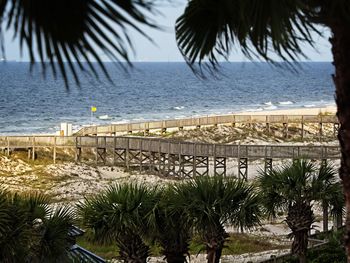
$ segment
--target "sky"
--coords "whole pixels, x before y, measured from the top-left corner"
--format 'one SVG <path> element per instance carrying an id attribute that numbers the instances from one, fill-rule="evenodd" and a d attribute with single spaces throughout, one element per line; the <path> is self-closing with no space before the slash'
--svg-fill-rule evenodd
<path id="1" fill-rule="evenodd" d="M 186 0 L 177 0 L 175 4 L 172 0 L 172 4 L 163 4 L 159 8 L 161 15 L 152 16 L 155 22 L 165 30 L 157 30 L 146 28 L 144 28 L 146 33 L 152 38 L 154 43 L 151 42 L 136 32 L 130 32 L 131 38 L 134 44 L 135 54 L 130 54 L 131 60 L 135 62 L 161 62 L 184 61 L 176 45 L 174 27 L 176 20 L 184 10 L 186 4 Z M 304 46 L 305 53 L 309 59 L 309 61 L 332 61 L 332 55 L 330 49 L 330 45 L 328 41 L 329 33 L 327 30 L 321 29 L 324 33 L 324 37 L 315 36 L 316 50 L 309 46 Z M 22 57 L 19 51 L 19 46 L 17 41 L 13 41 L 12 38 L 13 32 L 9 31 L 5 33 L 5 52 L 7 60 L 28 61 L 28 56 L 26 52 L 23 52 Z M 235 49 L 232 53 L 228 60 L 233 62 L 250 61 L 243 56 L 239 49 Z M 107 60 L 107 58 L 102 57 L 102 59 Z"/>

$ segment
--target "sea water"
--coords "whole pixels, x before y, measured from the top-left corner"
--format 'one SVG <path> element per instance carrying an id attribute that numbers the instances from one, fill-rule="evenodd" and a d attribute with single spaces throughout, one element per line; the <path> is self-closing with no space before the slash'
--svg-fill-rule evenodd
<path id="1" fill-rule="evenodd" d="M 0 134 L 52 134 L 58 130 L 61 122 L 70 122 L 76 130 L 83 125 L 121 123 L 163 119 L 168 119 L 231 113 L 241 111 L 259 111 L 291 108 L 328 106 L 334 104 L 334 88 L 331 76 L 334 70 L 331 63 L 302 63 L 293 66 L 292 70 L 283 63 L 276 67 L 266 63 L 222 63 L 218 72 L 213 74 L 207 73 L 203 76 L 196 74 L 184 63 L 134 63 L 132 69 L 124 70 L 112 63 L 105 64 L 111 78 L 111 82 L 99 70 L 99 80 L 89 73 L 79 72 L 80 87 L 75 85 L 71 74 L 68 75 L 70 85 L 67 89 L 61 76 L 54 77 L 48 68 L 44 79 L 41 67 L 35 66 L 30 72 L 29 63 L 19 62 L 0 62 Z M 95 106 L 97 110 L 91 115 L 91 106 Z"/>

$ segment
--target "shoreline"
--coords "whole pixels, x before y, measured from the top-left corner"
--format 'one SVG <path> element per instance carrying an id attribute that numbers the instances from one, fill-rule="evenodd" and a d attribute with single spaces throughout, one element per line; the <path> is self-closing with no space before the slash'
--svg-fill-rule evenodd
<path id="1" fill-rule="evenodd" d="M 248 111 L 242 111 L 232 114 L 243 115 L 308 115 L 329 114 L 335 114 L 337 110 L 337 107 L 332 105 L 332 106 L 315 107 L 305 108 L 307 107 L 300 108 L 280 109 L 273 110 L 255 111 L 252 112 Z"/>
<path id="2" fill-rule="evenodd" d="M 122 124 L 139 123 L 157 121 L 164 121 L 184 119 L 203 117 L 210 116 L 216 116 L 239 115 L 250 115 L 254 116 L 261 115 L 313 115 L 326 114 L 331 115 L 336 114 L 337 109 L 335 105 L 330 106 L 314 107 L 307 108 L 305 107 L 296 108 L 280 109 L 257 111 L 239 111 L 223 114 L 216 114 L 198 115 L 179 118 L 173 117 L 175 118 L 156 119 L 152 120 L 148 119 L 138 121 L 134 121 L 130 120 L 129 122 L 109 122 L 94 124 L 92 126 L 103 126 L 117 124 Z M 0 136 L 52 136 L 57 135 L 56 132 L 52 133 L 45 133 L 47 132 L 39 133 L 20 133 L 22 132 L 14 133 L 1 133 L 0 131 Z M 92 127 L 89 125 L 81 125 L 73 122 L 73 126 L 78 129 L 73 129 L 73 133 L 77 132 L 84 127 Z"/>

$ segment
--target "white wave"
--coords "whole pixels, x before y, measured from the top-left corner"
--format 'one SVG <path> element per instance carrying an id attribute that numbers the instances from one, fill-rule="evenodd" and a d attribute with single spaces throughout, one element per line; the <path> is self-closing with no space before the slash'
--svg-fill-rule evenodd
<path id="1" fill-rule="evenodd" d="M 263 111 L 263 108 L 257 108 L 253 109 L 249 109 L 243 111 L 250 112 L 254 112 Z"/>
<path id="2" fill-rule="evenodd" d="M 272 106 L 274 104 L 270 101 L 268 102 L 263 103 L 263 104 L 268 106 Z"/>
<path id="3" fill-rule="evenodd" d="M 272 105 L 268 107 L 265 107 L 262 109 L 267 110 L 274 110 L 278 108 L 277 106 L 273 105 Z"/>
<path id="4" fill-rule="evenodd" d="M 124 119 L 119 121 L 113 122 L 111 123 L 113 124 L 121 124 L 130 123 L 130 120 L 126 119 Z"/>
<path id="5" fill-rule="evenodd" d="M 281 101 L 283 102 L 278 102 L 278 104 L 283 105 L 291 105 L 295 103 L 291 101 Z"/>
<path id="6" fill-rule="evenodd" d="M 172 107 L 172 109 L 179 110 L 181 110 L 185 108 L 184 106 L 175 106 L 177 107 Z"/>
<path id="7" fill-rule="evenodd" d="M 102 115 L 98 117 L 98 119 L 103 120 L 109 120 L 113 118 L 107 115 Z"/>
<path id="8" fill-rule="evenodd" d="M 317 106 L 314 104 L 305 104 L 307 105 L 303 105 L 303 107 L 308 108 L 312 108 Z"/>

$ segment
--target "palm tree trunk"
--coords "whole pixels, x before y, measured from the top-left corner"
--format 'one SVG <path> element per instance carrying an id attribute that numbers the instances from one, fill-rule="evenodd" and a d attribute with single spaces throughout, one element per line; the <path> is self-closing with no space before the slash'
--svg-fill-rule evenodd
<path id="1" fill-rule="evenodd" d="M 328 215 L 329 217 L 328 208 L 328 204 L 325 202 L 324 201 L 322 206 L 323 210 L 323 231 L 328 231 L 328 225 L 329 227 L 328 220 Z"/>
<path id="2" fill-rule="evenodd" d="M 165 255 L 166 259 L 166 262 L 171 263 L 182 263 L 186 262 L 186 256 L 182 255 L 167 254 Z"/>
<path id="3" fill-rule="evenodd" d="M 308 231 L 298 231 L 294 236 L 294 238 L 292 246 L 292 253 L 293 253 L 297 254 L 299 261 L 299 263 L 305 263 L 306 261 L 306 257 L 308 242 Z"/>
<path id="4" fill-rule="evenodd" d="M 129 233 L 129 234 L 124 235 L 120 236 L 117 240 L 117 244 L 119 248 L 120 252 L 119 253 L 121 259 L 126 263 L 146 263 L 149 256 L 149 248 L 143 241 L 139 235 Z"/>
<path id="5" fill-rule="evenodd" d="M 219 263 L 221 257 L 224 244 L 226 240 L 229 236 L 222 225 L 220 225 L 214 230 L 216 231 L 208 231 L 210 232 L 206 234 L 206 242 L 207 262 L 210 263 Z"/>
<path id="6" fill-rule="evenodd" d="M 333 77 L 336 88 L 336 94 L 337 114 L 340 125 L 338 136 L 341 149 L 341 166 L 339 172 L 343 185 L 347 210 L 346 223 L 347 234 L 345 240 L 347 251 L 348 262 L 350 262 L 350 193 L 350 47 L 350 27 L 349 22 L 333 16 L 327 24 L 331 28 L 333 36 L 330 40 L 331 43 L 335 69 L 335 73 Z"/>
<path id="7" fill-rule="evenodd" d="M 286 218 L 286 222 L 291 230 L 293 234 L 294 240 L 293 238 L 292 248 L 291 252 L 298 256 L 300 263 L 306 263 L 306 258 L 308 243 L 308 237 L 311 226 L 314 220 L 312 209 L 310 204 L 305 201 L 300 201 L 289 205 L 288 211 L 288 215 Z"/>

